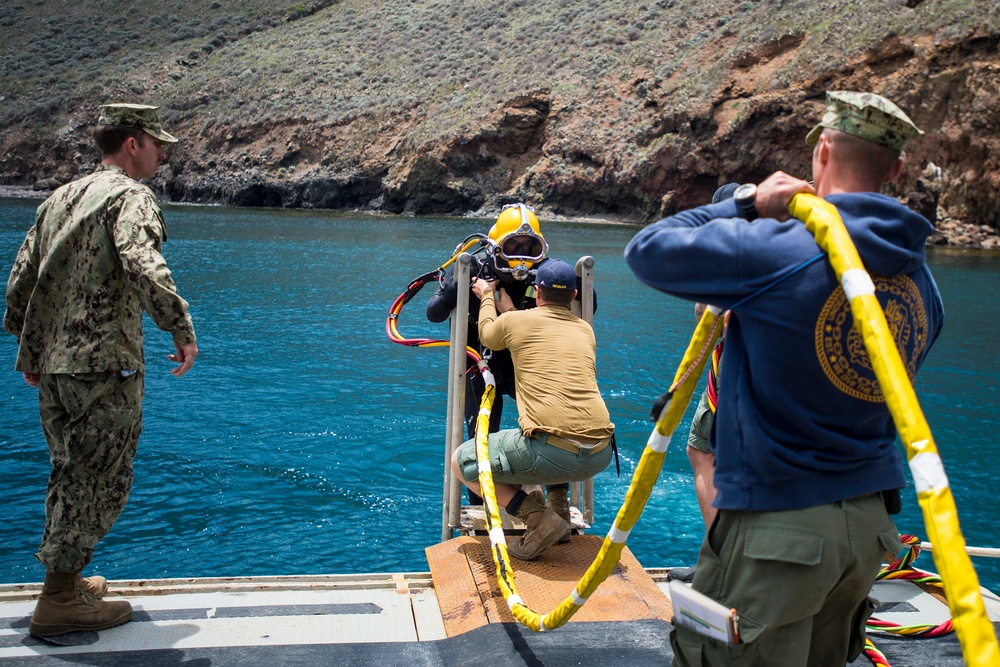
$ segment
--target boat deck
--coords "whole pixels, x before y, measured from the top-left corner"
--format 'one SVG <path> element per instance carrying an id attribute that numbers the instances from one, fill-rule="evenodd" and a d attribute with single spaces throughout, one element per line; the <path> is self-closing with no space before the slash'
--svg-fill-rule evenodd
<path id="1" fill-rule="evenodd" d="M 61 646 L 29 636 L 26 629 L 41 584 L 0 584 L 0 661 L 4 665 L 188 665 L 196 667 L 311 664 L 362 665 L 468 665 L 486 660 L 490 665 L 665 665 L 671 660 L 665 569 L 643 569 L 626 549 L 618 568 L 585 606 L 564 626 L 552 632 L 535 633 L 513 621 L 492 577 L 493 562 L 481 538 L 463 537 L 430 548 L 428 554 L 435 580 L 428 573 L 112 581 L 109 596 L 125 596 L 134 606 L 133 622 L 101 632 L 70 633 L 55 639 Z M 518 591 L 529 606 L 542 614 L 549 611 L 567 596 L 590 562 L 596 538 L 574 538 L 568 545 L 558 545 L 535 563 L 516 562 Z M 880 602 L 879 618 L 909 624 L 917 615 L 927 623 L 947 619 L 947 606 L 907 581 L 877 583 L 874 595 Z M 955 634 L 937 640 L 875 637 L 874 641 L 893 664 L 964 665 Z M 1000 599 L 984 591 L 991 620 L 1000 622 Z M 852 665 L 870 665 L 863 656 Z"/>

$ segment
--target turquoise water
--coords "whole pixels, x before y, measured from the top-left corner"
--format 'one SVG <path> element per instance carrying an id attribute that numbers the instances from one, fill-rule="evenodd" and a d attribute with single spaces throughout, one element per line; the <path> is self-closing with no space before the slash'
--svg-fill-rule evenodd
<path id="1" fill-rule="evenodd" d="M 489 228 L 487 220 L 360 218 L 329 213 L 171 206 L 165 210 L 170 238 L 164 250 L 183 295 L 191 302 L 201 351 L 194 369 L 179 381 L 169 375 L 170 337 L 147 322 L 147 387 L 145 426 L 136 461 L 136 481 L 129 504 L 109 536 L 98 547 L 91 569 L 113 579 L 428 570 L 423 549 L 439 540 L 447 354 L 444 348 L 416 349 L 390 344 L 384 331 L 387 308 L 412 278 L 441 264 L 465 235 Z M 1000 255 L 934 252 L 930 259 L 946 303 L 947 326 L 918 379 L 917 390 L 949 474 L 966 540 L 972 546 L 1000 547 L 994 520 L 1000 513 L 1000 499 L 992 490 L 1000 465 L 997 416 L 1000 364 L 994 350 L 1000 328 Z M 599 305 L 596 322 L 600 384 L 618 430 L 623 477 L 615 477 L 613 466 L 595 480 L 596 534 L 603 535 L 612 523 L 651 428 L 648 409 L 672 376 L 694 324 L 692 307 L 638 284 L 620 258 L 634 227 L 548 223 L 543 230 L 556 256 L 571 260 L 593 254 Z M 13 336 L 0 337 L 0 415 L 0 488 L 6 521 L 0 522 L 0 582 L 39 581 L 44 573 L 32 556 L 40 537 L 48 466 L 46 446 L 37 420 L 36 393 L 12 370 L 16 349 Z M 629 538 L 629 547 L 646 566 L 693 565 L 703 529 L 681 436 L 676 437 L 646 511 Z M 0 275 L 6 276 L 38 202 L 0 199 Z M 422 310 L 432 287 L 427 287 L 402 312 L 398 327 L 405 336 L 447 337 L 447 325 L 427 323 Z M 906 491 L 899 529 L 926 537 L 912 488 Z M 1000 560 L 974 559 L 982 583 L 1000 591 Z M 515 425 L 516 409 L 509 405 L 504 425 Z M 916 563 L 933 570 L 929 555 Z"/>

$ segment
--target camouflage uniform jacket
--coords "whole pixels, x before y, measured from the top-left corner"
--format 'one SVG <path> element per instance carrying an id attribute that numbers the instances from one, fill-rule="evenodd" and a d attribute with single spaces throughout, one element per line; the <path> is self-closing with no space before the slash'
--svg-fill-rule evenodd
<path id="1" fill-rule="evenodd" d="M 7 286 L 4 328 L 20 339 L 16 371 L 35 373 L 70 373 L 133 369 L 144 371 L 142 317 L 144 309 L 159 328 L 172 333 L 174 342 L 183 345 L 196 340 L 187 302 L 179 296 L 160 249 L 166 235 L 162 214 L 150 189 L 131 178 L 119 167 L 101 165 L 90 175 L 61 187 L 37 209 L 35 225 L 28 233 L 14 263 Z"/>

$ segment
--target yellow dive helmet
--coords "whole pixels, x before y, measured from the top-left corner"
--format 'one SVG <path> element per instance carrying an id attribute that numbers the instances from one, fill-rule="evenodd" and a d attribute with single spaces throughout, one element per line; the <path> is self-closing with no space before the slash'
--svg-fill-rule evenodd
<path id="1" fill-rule="evenodd" d="M 526 280 L 529 276 L 531 267 L 547 257 L 548 246 L 540 232 L 538 220 L 532 207 L 522 203 L 504 205 L 499 216 L 489 232 L 489 236 L 496 246 L 496 254 L 502 261 L 495 262 L 498 271 L 511 274 L 517 280 Z"/>

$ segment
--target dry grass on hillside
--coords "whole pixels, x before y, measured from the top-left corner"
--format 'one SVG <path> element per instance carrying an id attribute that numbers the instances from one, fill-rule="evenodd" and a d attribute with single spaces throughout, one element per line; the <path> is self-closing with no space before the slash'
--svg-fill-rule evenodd
<path id="1" fill-rule="evenodd" d="M 159 102 L 221 121 L 304 116 L 337 124 L 363 113 L 421 113 L 423 133 L 433 136 L 450 131 L 514 95 L 545 88 L 564 100 L 616 96 L 616 86 L 640 72 L 663 90 L 668 105 L 682 106 L 710 95 L 733 63 L 750 62 L 790 39 L 803 44 L 798 57 L 762 84 L 777 90 L 809 71 L 834 70 L 850 57 L 895 33 L 932 32 L 942 37 L 980 22 L 1000 21 L 999 4 L 960 0 L 832 0 L 826 3 L 803 0 L 608 0 L 590 4 L 573 0 L 387 0 L 319 0 L 314 2 L 233 0 L 145 2 L 16 0 L 0 9 L 0 43 L 6 44 L 0 64 L 0 89 L 5 91 L 0 127 L 24 119 L 38 120 L 85 100 L 134 99 Z"/>

